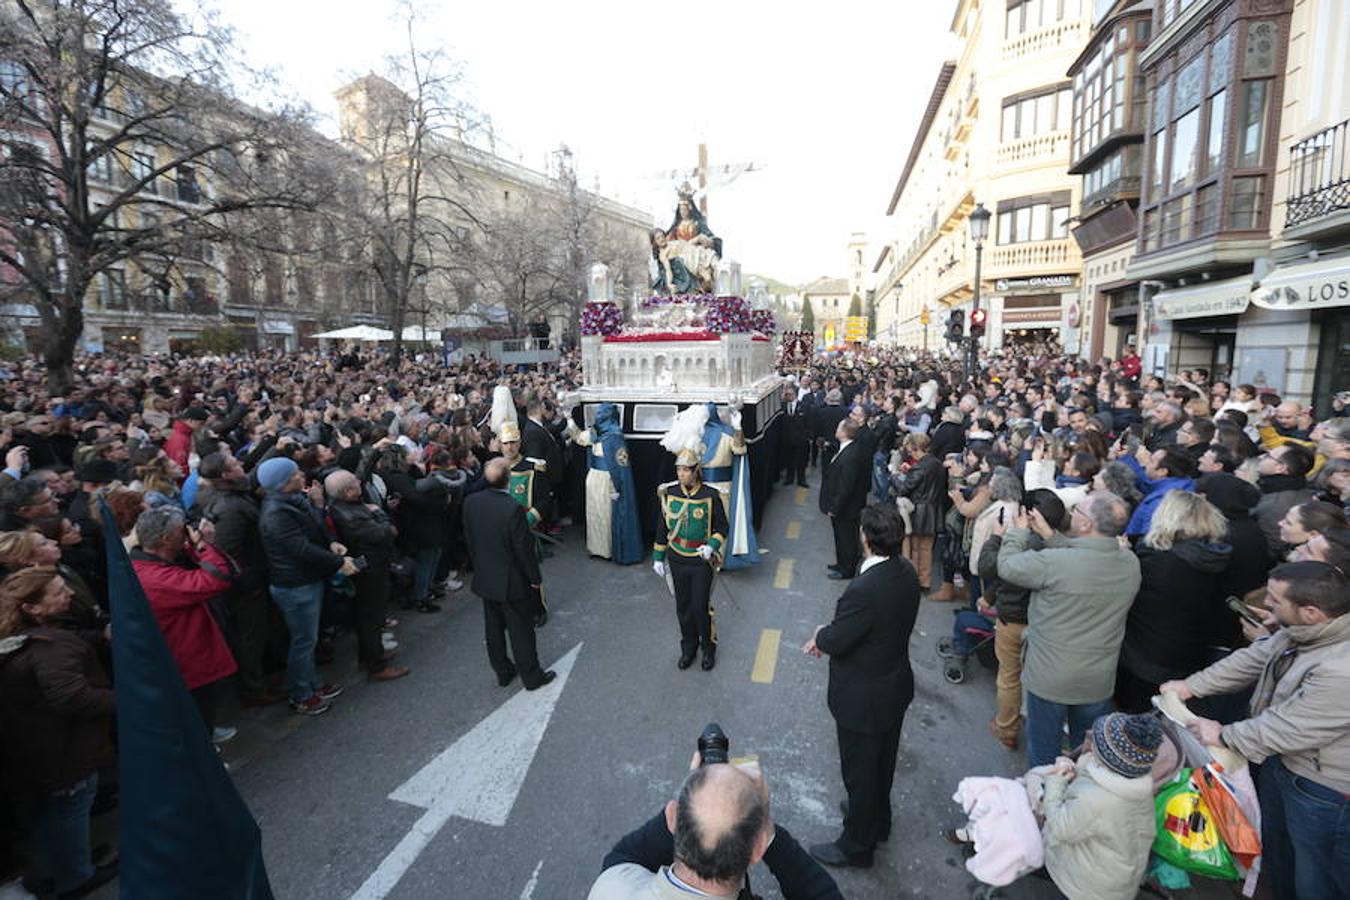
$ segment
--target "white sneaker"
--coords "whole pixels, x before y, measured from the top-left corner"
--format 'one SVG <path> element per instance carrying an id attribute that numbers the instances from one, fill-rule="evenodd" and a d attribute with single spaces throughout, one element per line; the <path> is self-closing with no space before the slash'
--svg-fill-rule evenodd
<path id="1" fill-rule="evenodd" d="M 229 742 L 236 736 L 238 731 L 237 727 L 227 725 L 214 727 L 212 733 L 212 742 L 218 745 Z"/>
<path id="2" fill-rule="evenodd" d="M 442 583 L 444 588 L 448 592 L 457 591 L 463 588 L 464 586 L 463 582 L 454 578 L 448 578 Z"/>
<path id="3" fill-rule="evenodd" d="M 391 635 L 386 634 L 382 636 L 382 644 L 383 648 L 386 652 L 396 650 L 399 646 L 399 642 Z"/>

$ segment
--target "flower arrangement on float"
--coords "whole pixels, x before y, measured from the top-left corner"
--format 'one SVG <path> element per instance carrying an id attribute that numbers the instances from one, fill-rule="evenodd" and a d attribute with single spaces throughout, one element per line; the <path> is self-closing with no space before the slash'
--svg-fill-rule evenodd
<path id="1" fill-rule="evenodd" d="M 618 305 L 612 302 L 589 302 L 583 307 L 580 323 L 580 331 L 582 335 L 594 335 L 609 336 L 617 334 L 624 328 L 623 315 Z"/>

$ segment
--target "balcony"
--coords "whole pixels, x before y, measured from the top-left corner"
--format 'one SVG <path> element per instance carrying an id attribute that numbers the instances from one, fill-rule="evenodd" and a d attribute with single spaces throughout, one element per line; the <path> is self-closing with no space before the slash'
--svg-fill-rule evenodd
<path id="1" fill-rule="evenodd" d="M 1350 140 L 1350 120 L 1346 120 L 1293 145 L 1291 151 L 1284 237 L 1290 238 L 1308 238 L 1350 228 L 1350 164 L 1347 160 L 1347 144 Z"/>
<path id="2" fill-rule="evenodd" d="M 1078 19 L 1068 19 L 1017 36 L 1004 42 L 1003 47 L 1003 57 L 1005 61 L 1012 61 L 1059 50 L 1076 51 L 1087 43 L 1088 33 Z"/>
<path id="3" fill-rule="evenodd" d="M 1067 166 L 1069 146 L 1069 131 L 1062 131 L 1054 133 L 1034 136 L 1000 144 L 997 155 L 997 164 L 1001 167 L 1021 167 L 1037 164 L 1050 164 L 1059 163 L 1061 168 Z"/>
<path id="4" fill-rule="evenodd" d="M 1073 241 L 1068 238 L 1042 241 L 1032 241 L 995 247 L 988 254 L 988 270 L 986 277 L 1019 273 L 1057 273 L 1076 270 L 1082 262 Z"/>

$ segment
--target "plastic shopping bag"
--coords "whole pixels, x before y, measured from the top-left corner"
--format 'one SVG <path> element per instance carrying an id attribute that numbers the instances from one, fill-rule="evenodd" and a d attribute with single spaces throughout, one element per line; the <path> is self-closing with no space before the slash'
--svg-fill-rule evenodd
<path id="1" fill-rule="evenodd" d="M 1244 867 L 1250 868 L 1255 859 L 1261 855 L 1261 844 L 1259 835 L 1239 806 L 1237 799 L 1212 770 L 1207 767 L 1192 771 L 1192 781 L 1198 789 L 1211 813 L 1219 833 L 1232 856 Z"/>
<path id="2" fill-rule="evenodd" d="M 1240 876 L 1233 859 L 1220 834 L 1214 818 L 1202 795 L 1191 781 L 1192 769 L 1182 769 L 1175 778 L 1160 789 L 1155 798 L 1156 831 L 1153 852 L 1166 861 L 1186 871 L 1218 879 L 1237 880 Z"/>

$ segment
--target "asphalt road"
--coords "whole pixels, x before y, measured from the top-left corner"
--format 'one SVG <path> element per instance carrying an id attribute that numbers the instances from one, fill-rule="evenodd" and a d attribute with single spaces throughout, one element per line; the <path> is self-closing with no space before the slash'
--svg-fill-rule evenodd
<path id="1" fill-rule="evenodd" d="M 724 576 L 714 595 L 720 639 L 717 669 L 679 671 L 674 601 L 646 563 L 625 568 L 586 557 L 581 529 L 569 528 L 562 548 L 543 564 L 552 617 L 538 637 L 545 665 L 563 662 L 557 683 L 536 693 L 497 687 L 483 648 L 481 603 L 466 590 L 453 595 L 441 614 L 401 613 L 399 662 L 413 668 L 410 677 L 388 684 L 368 685 L 355 669 L 350 637 L 328 677 L 343 679 L 348 688 L 328 715 L 309 720 L 276 707 L 239 714 L 240 736 L 224 747 L 239 787 L 261 826 L 267 867 L 278 898 L 286 900 L 440 900 L 472 897 L 529 900 L 584 898 L 604 855 L 616 839 L 654 814 L 677 789 L 703 725 L 717 720 L 732 739 L 732 756 L 757 755 L 770 780 L 774 817 L 805 845 L 837 836 L 842 789 L 833 724 L 825 705 L 827 662 L 803 656 L 799 648 L 819 622 L 828 621 L 842 586 L 825 578 L 833 550 L 813 489 L 777 491 L 760 532 L 761 565 Z M 1019 775 L 1024 757 L 1001 748 L 985 730 L 993 708 L 992 675 L 972 660 L 965 685 L 946 684 L 933 644 L 951 628 L 951 605 L 924 601 L 911 649 L 918 690 L 905 721 L 894 794 L 895 830 L 871 869 L 835 873 L 846 897 L 967 898 L 979 890 L 939 831 L 960 821 L 951 796 L 963 774 Z M 998 895 L 1017 899 L 1042 895 L 1041 886 L 1028 880 Z M 766 869 L 753 874 L 755 889 L 766 898 L 780 897 Z"/>

